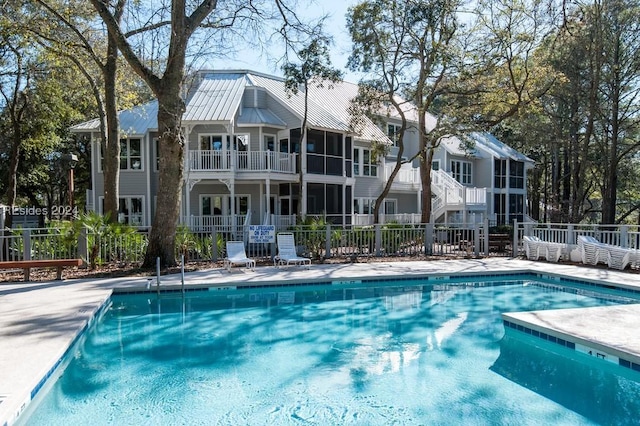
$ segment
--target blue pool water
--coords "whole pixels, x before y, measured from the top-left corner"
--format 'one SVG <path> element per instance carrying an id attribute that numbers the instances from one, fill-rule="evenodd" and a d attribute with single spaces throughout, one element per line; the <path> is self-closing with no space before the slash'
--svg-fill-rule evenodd
<path id="1" fill-rule="evenodd" d="M 638 302 L 627 295 L 597 294 L 591 289 L 575 289 L 521 279 L 482 283 L 423 283 L 409 281 L 357 287 L 338 286 L 294 287 L 180 294 L 112 296 L 112 306 L 74 351 L 64 374 L 40 397 L 26 423 L 36 425 L 116 424 L 141 425 L 410 425 L 636 424 L 640 416 L 640 374 L 617 366 L 607 366 L 584 355 L 511 330 L 505 335 L 501 312 L 598 306 Z"/>

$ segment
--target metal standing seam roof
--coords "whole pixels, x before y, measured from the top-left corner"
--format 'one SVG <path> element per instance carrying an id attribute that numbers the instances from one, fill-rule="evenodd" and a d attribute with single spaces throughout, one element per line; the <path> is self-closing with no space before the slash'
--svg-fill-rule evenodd
<path id="1" fill-rule="evenodd" d="M 202 80 L 198 88 L 190 99 L 188 100 L 183 118 L 183 122 L 193 122 L 230 121 L 234 118 L 242 100 L 246 83 L 246 79 L 245 75 L 236 73 L 222 73 L 215 74 L 215 78 L 206 78 Z"/>
<path id="2" fill-rule="evenodd" d="M 321 106 L 324 110 L 330 110 L 337 118 L 346 123 L 349 127 L 351 132 L 357 134 L 359 138 L 366 140 L 371 140 L 391 144 L 392 142 L 385 133 L 372 121 L 368 118 L 364 116 L 359 128 L 354 129 L 351 121 L 352 115 L 350 111 L 351 101 L 358 95 L 358 85 L 348 82 L 340 81 L 335 83 L 326 82 L 321 85 L 313 84 L 309 86 L 309 94 L 316 104 Z"/>
<path id="3" fill-rule="evenodd" d="M 272 96 L 288 107 L 295 114 L 302 118 L 304 111 L 304 94 L 300 91 L 297 93 L 288 93 L 285 88 L 284 80 L 280 78 L 271 78 L 257 74 L 249 74 L 249 80 L 256 86 L 265 88 L 269 93 Z M 308 101 L 308 113 L 307 119 L 310 126 L 339 131 L 350 132 L 349 124 L 340 119 L 332 112 L 320 105 L 313 97 L 309 96 Z"/>
<path id="4" fill-rule="evenodd" d="M 528 163 L 535 163 L 532 159 L 500 141 L 492 134 L 485 132 L 473 132 L 468 135 L 476 141 L 476 146 L 490 155 L 496 158 L 507 159 L 511 159 Z"/>
<path id="5" fill-rule="evenodd" d="M 241 125 L 271 125 L 277 127 L 285 127 L 288 125 L 274 113 L 268 109 L 251 107 L 243 107 L 240 114 L 236 120 L 236 124 Z"/>
<path id="6" fill-rule="evenodd" d="M 158 102 L 155 100 L 145 104 L 127 110 L 123 110 L 118 113 L 119 121 L 119 125 L 122 132 L 129 135 L 144 135 L 150 130 L 157 129 L 157 124 Z M 88 131 L 99 131 L 100 119 L 93 119 L 76 125 L 71 127 L 71 131 L 79 132 Z"/>
<path id="7" fill-rule="evenodd" d="M 488 153 L 484 151 L 480 151 L 478 148 L 479 143 L 476 143 L 474 148 L 470 151 L 466 151 L 462 146 L 462 142 L 459 137 L 455 136 L 448 136 L 440 139 L 440 144 L 445 150 L 451 154 L 460 156 L 464 156 L 474 158 L 490 158 Z"/>

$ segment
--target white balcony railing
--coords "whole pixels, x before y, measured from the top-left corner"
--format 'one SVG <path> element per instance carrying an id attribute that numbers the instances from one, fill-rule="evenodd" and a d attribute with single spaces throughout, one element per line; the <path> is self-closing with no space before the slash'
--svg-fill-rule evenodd
<path id="1" fill-rule="evenodd" d="M 419 168 L 414 168 L 409 164 L 405 164 L 401 166 L 401 167 L 394 180 L 394 184 L 409 185 L 419 187 L 421 183 L 420 174 Z M 389 164 L 385 166 L 384 171 L 385 175 L 383 179 L 388 180 L 395 166 L 394 164 Z"/>
<path id="2" fill-rule="evenodd" d="M 287 173 L 292 174 L 296 172 L 296 154 L 285 153 L 269 151 L 229 151 L 227 152 L 215 150 L 197 150 L 189 152 L 187 166 L 189 171 L 228 171 L 235 170 L 239 172 L 270 172 Z"/>

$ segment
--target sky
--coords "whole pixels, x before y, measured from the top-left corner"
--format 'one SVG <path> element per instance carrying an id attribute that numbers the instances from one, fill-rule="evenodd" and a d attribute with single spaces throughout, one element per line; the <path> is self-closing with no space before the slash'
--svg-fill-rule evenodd
<path id="1" fill-rule="evenodd" d="M 333 38 L 334 43 L 331 49 L 331 58 L 332 66 L 343 71 L 344 75 L 344 80 L 357 83 L 359 79 L 359 74 L 346 71 L 346 63 L 351 50 L 350 38 L 346 28 L 346 20 L 345 16 L 349 7 L 357 4 L 359 0 L 315 0 L 315 5 L 304 11 L 299 11 L 306 20 L 326 14 L 330 15 L 325 25 L 325 29 Z M 282 71 L 264 55 L 261 56 L 254 51 L 246 49 L 237 53 L 234 59 L 215 60 L 206 65 L 210 68 L 217 69 L 247 69 L 272 75 L 282 76 Z M 300 3 L 307 3 L 304 0 Z"/>

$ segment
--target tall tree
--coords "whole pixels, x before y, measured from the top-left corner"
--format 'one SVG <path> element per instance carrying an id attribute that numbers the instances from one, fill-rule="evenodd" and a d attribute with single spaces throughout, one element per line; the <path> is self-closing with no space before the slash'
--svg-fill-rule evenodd
<path id="1" fill-rule="evenodd" d="M 322 86 L 326 84 L 330 86 L 342 79 L 342 72 L 332 67 L 329 53 L 330 39 L 322 35 L 322 31 L 318 28 L 317 35 L 307 45 L 296 54 L 299 62 L 287 62 L 282 67 L 285 77 L 285 86 L 287 91 L 292 94 L 297 94 L 302 89 L 304 100 L 304 111 L 301 126 L 301 134 L 300 151 L 298 155 L 298 165 L 300 192 L 301 201 L 305 199 L 304 194 L 305 189 L 304 172 L 302 165 L 302 156 L 305 150 L 301 147 L 306 146 L 307 136 L 309 85 L 315 85 Z M 306 206 L 300 201 L 298 214 L 303 220 L 306 213 Z"/>
<path id="2" fill-rule="evenodd" d="M 185 110 L 185 100 L 181 97 L 186 68 L 189 43 L 198 28 L 202 26 L 215 30 L 220 30 L 219 34 L 239 28 L 244 23 L 249 33 L 255 34 L 263 29 L 260 24 L 270 19 L 280 19 L 277 31 L 281 37 L 291 40 L 293 36 L 290 31 L 304 27 L 289 4 L 283 0 L 247 3 L 239 0 L 221 4 L 214 0 L 205 0 L 193 2 L 182 0 L 173 0 L 169 3 L 163 1 L 159 6 L 136 2 L 128 2 L 130 22 L 119 23 L 115 12 L 108 0 L 90 0 L 104 22 L 110 35 L 116 41 L 118 48 L 133 70 L 147 83 L 158 102 L 159 162 L 159 180 L 155 215 L 149 236 L 149 241 L 143 266 L 152 267 L 158 257 L 162 265 L 175 265 L 175 234 L 180 212 L 180 202 L 183 178 L 185 136 L 182 131 L 182 116 Z M 152 56 L 153 61 L 145 61 L 147 53 Z M 147 17 L 141 15 L 148 6 Z M 212 40 L 201 40 L 207 46 Z M 154 50 L 162 51 L 164 55 L 158 55 Z"/>
<path id="3" fill-rule="evenodd" d="M 348 10 L 347 24 L 353 43 L 353 48 L 348 65 L 351 70 L 365 72 L 369 76 L 360 84 L 365 87 L 360 91 L 359 98 L 368 114 L 385 114 L 382 105 L 390 105 L 389 113 L 401 118 L 402 125 L 398 136 L 399 152 L 392 178 L 397 173 L 402 162 L 403 142 L 401 138 L 407 129 L 407 114 L 410 110 L 417 122 L 417 131 L 419 143 L 419 158 L 422 187 L 422 222 L 431 221 L 431 169 L 434 152 L 443 136 L 453 131 L 452 122 L 448 117 L 440 117 L 435 124 L 427 122 L 427 114 L 442 91 L 456 61 L 456 54 L 461 48 L 458 37 L 460 28 L 457 12 L 463 2 L 456 0 L 417 1 L 375 0 L 362 2 Z M 376 220 L 383 200 L 390 188 L 393 179 L 389 179 L 382 193 L 376 201 L 374 209 Z M 399 101 L 401 95 L 414 103 L 411 107 Z"/>
<path id="4" fill-rule="evenodd" d="M 107 34 L 106 41 L 102 37 L 95 38 L 96 31 L 90 31 L 90 25 L 96 14 L 88 13 L 84 2 L 79 3 L 69 2 L 61 5 L 53 0 L 35 0 L 36 7 L 25 26 L 29 30 L 35 34 L 41 44 L 56 54 L 69 60 L 80 70 L 92 89 L 96 104 L 100 126 L 100 145 L 103 161 L 102 167 L 104 178 L 104 198 L 103 213 L 113 221 L 117 220 L 119 201 L 120 133 L 118 115 L 118 50 L 115 38 Z M 113 5 L 113 18 L 119 25 L 124 11 L 125 0 L 117 0 Z M 32 25 L 35 18 L 39 19 L 42 25 Z M 99 70 L 97 75 L 91 71 L 94 66 Z"/>

